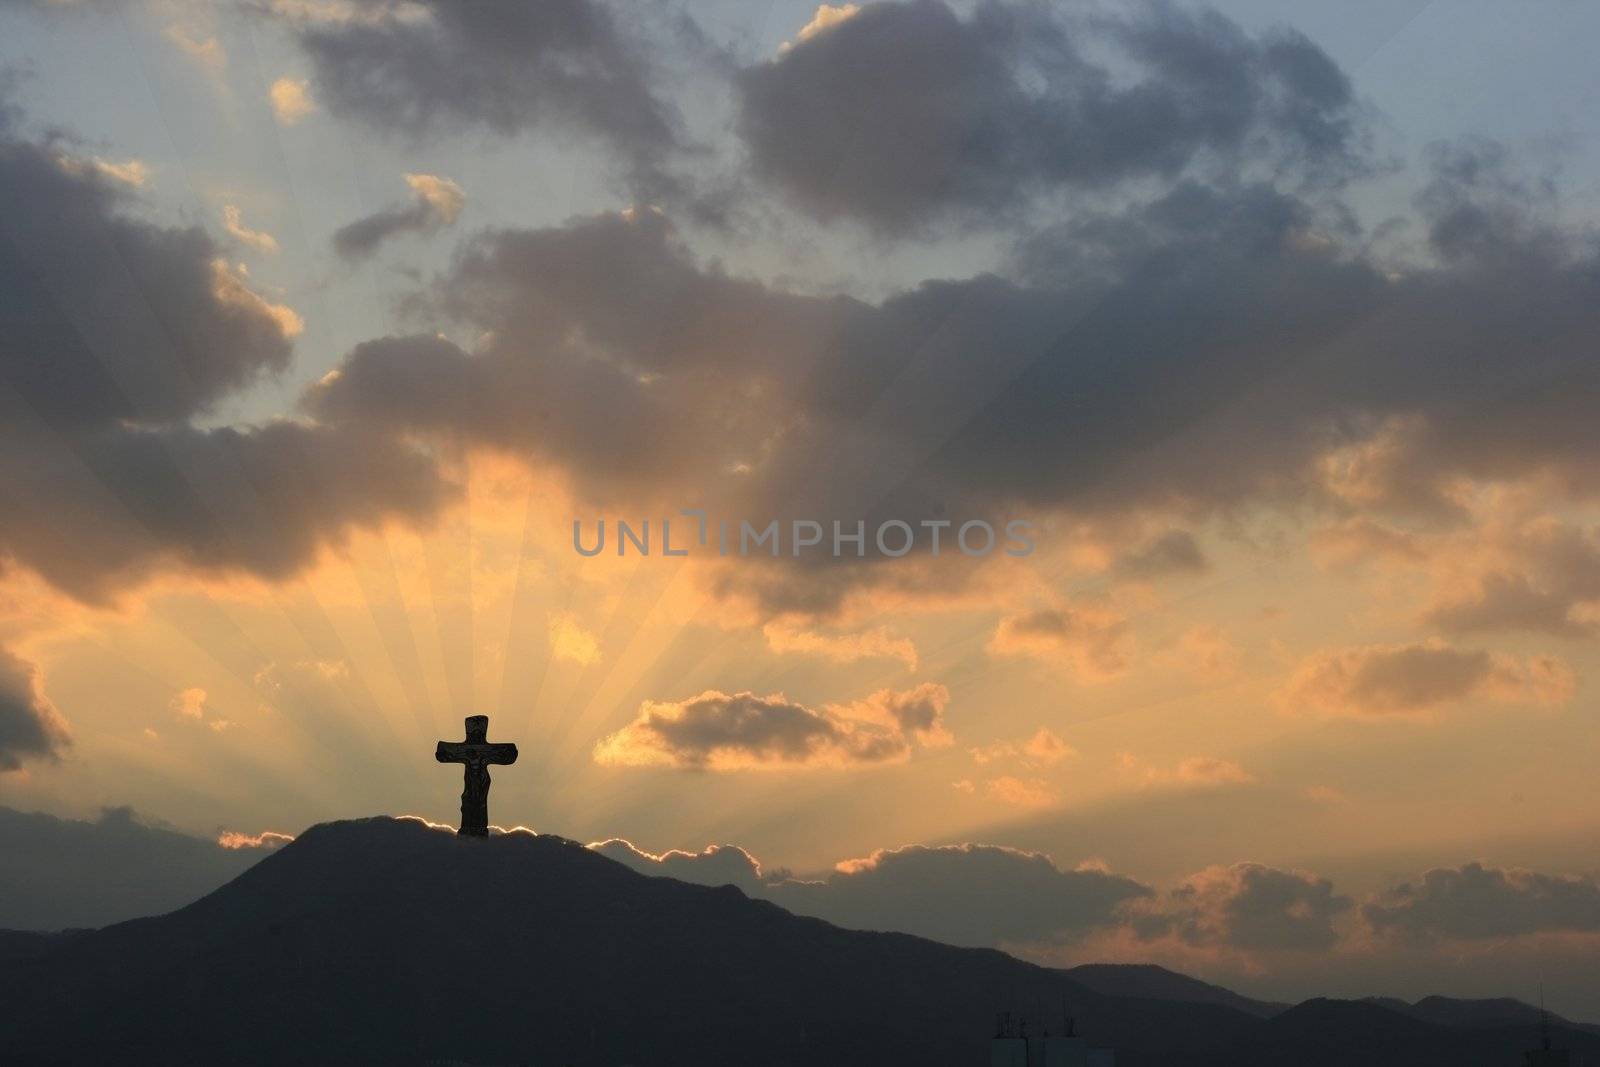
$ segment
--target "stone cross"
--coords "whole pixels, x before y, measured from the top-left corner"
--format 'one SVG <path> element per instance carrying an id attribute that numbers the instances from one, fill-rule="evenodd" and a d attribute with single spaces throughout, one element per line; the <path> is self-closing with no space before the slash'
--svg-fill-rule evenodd
<path id="1" fill-rule="evenodd" d="M 516 762 L 518 752 L 513 743 L 490 743 L 486 741 L 488 716 L 478 715 L 465 718 L 465 742 L 438 742 L 435 758 L 439 763 L 464 763 L 464 791 L 461 798 L 461 823 L 457 834 L 464 836 L 488 836 L 487 800 L 490 784 L 488 765 L 508 765 Z"/>

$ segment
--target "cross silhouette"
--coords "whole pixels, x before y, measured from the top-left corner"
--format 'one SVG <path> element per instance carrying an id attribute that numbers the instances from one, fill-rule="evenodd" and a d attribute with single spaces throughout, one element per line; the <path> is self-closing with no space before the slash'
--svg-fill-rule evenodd
<path id="1" fill-rule="evenodd" d="M 490 783 L 488 765 L 508 765 L 515 762 L 518 754 L 514 743 L 489 743 L 486 739 L 488 716 L 477 715 L 465 718 L 465 742 L 438 741 L 436 756 L 438 763 L 464 763 L 464 791 L 461 798 L 461 823 L 457 834 L 464 836 L 488 836 L 487 799 Z"/>

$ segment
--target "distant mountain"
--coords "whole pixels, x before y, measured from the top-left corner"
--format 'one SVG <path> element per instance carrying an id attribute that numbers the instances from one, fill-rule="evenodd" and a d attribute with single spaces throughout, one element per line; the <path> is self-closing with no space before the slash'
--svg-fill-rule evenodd
<path id="1" fill-rule="evenodd" d="M 1524 1052 L 1539 1045 L 1539 1025 L 1487 1024 L 1478 1028 L 1444 1027 L 1369 1002 L 1313 999 L 1266 1020 L 1258 1030 L 1234 1046 L 1230 1056 L 1200 1060 L 1208 1064 L 1293 1064 L 1297 1067 L 1348 1067 L 1366 1064 L 1407 1064 L 1416 1067 L 1457 1067 L 1461 1065 L 1502 1065 L 1512 1067 L 1524 1063 Z M 1600 1037 L 1564 1028 L 1551 1028 L 1556 1047 L 1574 1050 L 1585 1064 L 1600 1062 Z"/>
<path id="2" fill-rule="evenodd" d="M 1156 965 L 1140 964 L 1088 964 L 1065 969 L 1063 974 L 1100 993 L 1115 996 L 1215 1004 L 1235 1009 L 1265 1019 L 1286 1010 L 1290 1004 L 1255 1000 L 1226 989 Z"/>
<path id="3" fill-rule="evenodd" d="M 1412 1003 L 1392 998 L 1368 998 L 1368 1003 L 1376 1003 L 1423 1021 L 1451 1027 L 1476 1027 L 1508 1024 L 1539 1025 L 1542 1014 L 1538 1007 L 1511 998 L 1461 999 L 1438 996 L 1431 996 Z M 1574 1022 L 1553 1013 L 1548 1016 L 1550 1024 L 1600 1035 L 1600 1025 Z"/>
<path id="4" fill-rule="evenodd" d="M 1297 1064 L 1516 1064 L 1538 1027 L 1446 1028 L 1373 1005 L 1316 1001 L 1265 1019 L 1219 1003 L 1106 995 L 1060 971 L 1037 967 L 992 950 L 959 949 L 905 935 L 844 930 L 746 897 L 733 887 L 709 888 L 638 874 L 571 841 L 527 833 L 463 840 L 407 820 L 373 819 L 320 825 L 216 891 L 173 914 L 55 938 L 27 938 L 0 952 L 0 1058 L 8 1064 L 513 1063 L 564 1065 L 986 1065 L 995 1012 L 1049 1005 L 1034 1027 L 1052 1022 L 1065 1001 L 1091 1042 L 1117 1047 L 1119 1067 Z M 1600 1061 L 1600 1037 L 1560 1029 L 1556 1038 Z"/>
<path id="5" fill-rule="evenodd" d="M 0 807 L 0 929 L 49 930 L 67 927 L 96 927 L 175 909 L 228 882 L 261 858 L 259 850 L 222 848 L 217 842 L 145 823 L 128 808 L 108 808 L 90 822 Z"/>

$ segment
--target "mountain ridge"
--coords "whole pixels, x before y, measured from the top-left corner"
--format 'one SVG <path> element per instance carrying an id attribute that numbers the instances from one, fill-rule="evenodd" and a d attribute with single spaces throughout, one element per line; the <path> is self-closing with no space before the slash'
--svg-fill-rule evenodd
<path id="1" fill-rule="evenodd" d="M 518 833 L 464 840 L 413 821 L 379 818 L 320 824 L 215 891 L 174 912 L 59 938 L 48 950 L 0 962 L 0 998 L 14 1008 L 0 1035 L 19 1063 L 381 1063 L 748 1064 L 755 1049 L 767 1064 L 985 1064 L 995 1012 L 1068 1002 L 1088 1040 L 1117 1048 L 1120 1066 L 1284 1062 L 1285 1049 L 1306 1063 L 1496 1063 L 1510 1050 L 1532 1047 L 1538 1030 L 1512 1025 L 1457 1031 L 1356 1001 L 1331 1009 L 1300 1005 L 1266 1019 L 1220 1004 L 1107 995 L 1071 977 L 988 949 L 956 948 L 904 934 L 846 930 L 749 897 L 733 886 L 711 888 L 640 874 L 559 836 Z M 1328 1036 L 1328 1013 L 1395 1036 L 1400 1044 L 1375 1059 L 1327 1059 L 1352 1043 L 1350 1034 Z M 1600 1037 L 1560 1029 L 1558 1038 L 1600 1055 Z"/>

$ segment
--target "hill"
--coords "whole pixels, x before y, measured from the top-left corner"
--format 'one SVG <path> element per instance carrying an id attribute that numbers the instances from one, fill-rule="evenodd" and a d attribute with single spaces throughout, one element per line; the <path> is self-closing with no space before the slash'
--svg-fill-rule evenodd
<path id="1" fill-rule="evenodd" d="M 1538 1025 L 1545 1014 L 1538 1007 L 1510 998 L 1469 999 L 1429 996 L 1412 1003 L 1390 998 L 1368 998 L 1368 1002 L 1377 1003 L 1415 1018 L 1445 1026 L 1466 1027 L 1507 1024 Z M 1600 1025 L 1572 1021 L 1550 1012 L 1547 1019 L 1551 1025 L 1600 1034 Z"/>
<path id="2" fill-rule="evenodd" d="M 0 1042 L 8 1063 L 418 1063 L 446 1061 L 480 1064 L 984 1064 L 996 1011 L 1069 1002 L 1090 1040 L 1119 1048 L 1119 1066 L 1243 1063 L 1435 1063 L 1506 1063 L 1473 1050 L 1530 1047 L 1534 1031 L 1511 1027 L 1453 1030 L 1370 1005 L 1302 1006 L 1265 1020 L 1220 1004 L 1109 996 L 1055 971 L 988 950 L 959 949 L 905 935 L 844 930 L 746 897 L 733 887 L 709 888 L 643 876 L 566 839 L 524 833 L 465 840 L 406 820 L 372 819 L 317 826 L 220 889 L 176 912 L 58 938 L 30 940 L 26 951 L 0 958 Z M 1327 1059 L 1328 1050 L 1353 1044 L 1328 1034 L 1348 1024 L 1385 1035 L 1356 1059 Z M 1600 1057 L 1600 1038 L 1561 1032 L 1567 1042 Z M 1329 1021 L 1326 1010 L 1358 1013 Z"/>
<path id="3" fill-rule="evenodd" d="M 1086 964 L 1066 969 L 1063 973 L 1091 989 L 1106 995 L 1186 1002 L 1217 1004 L 1263 1018 L 1270 1017 L 1288 1008 L 1288 1004 L 1255 1000 L 1229 990 L 1156 965 L 1144 964 Z"/>

